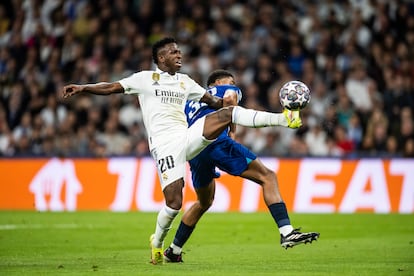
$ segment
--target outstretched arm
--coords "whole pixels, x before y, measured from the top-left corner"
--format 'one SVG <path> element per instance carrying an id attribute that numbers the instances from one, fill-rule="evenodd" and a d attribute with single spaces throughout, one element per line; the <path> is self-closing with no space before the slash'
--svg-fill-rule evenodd
<path id="1" fill-rule="evenodd" d="M 119 82 L 115 82 L 111 83 L 101 82 L 102 83 L 79 85 L 75 84 L 71 84 L 63 87 L 63 98 L 67 98 L 79 93 L 89 93 L 99 95 L 107 95 L 117 93 L 123 93 L 124 89 Z"/>
<path id="2" fill-rule="evenodd" d="M 200 102 L 203 102 L 207 104 L 211 107 L 215 109 L 219 109 L 223 107 L 223 99 L 220 98 L 212 95 L 210 93 L 206 92 L 202 98 L 201 97 Z"/>

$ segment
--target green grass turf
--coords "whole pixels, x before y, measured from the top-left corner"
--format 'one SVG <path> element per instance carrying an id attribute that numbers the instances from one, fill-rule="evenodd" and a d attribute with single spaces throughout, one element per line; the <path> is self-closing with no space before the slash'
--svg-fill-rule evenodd
<path id="1" fill-rule="evenodd" d="M 291 214 L 291 219 L 294 226 L 302 226 L 303 231 L 319 231 L 321 236 L 319 241 L 286 250 L 280 247 L 278 232 L 269 214 L 265 213 L 242 214 L 238 213 L 207 213 L 200 222 L 184 249 L 184 263 L 155 266 L 149 264 L 149 254 L 148 239 L 154 227 L 156 214 L 135 212 L 123 213 L 97 212 L 54 213 L 20 212 L 4 212 L 0 213 L 0 275 L 147 275 L 414 275 L 414 216 L 393 214 L 387 215 L 359 214 Z M 166 246 L 171 242 L 179 221 L 180 215 L 174 223 L 166 241 Z"/>

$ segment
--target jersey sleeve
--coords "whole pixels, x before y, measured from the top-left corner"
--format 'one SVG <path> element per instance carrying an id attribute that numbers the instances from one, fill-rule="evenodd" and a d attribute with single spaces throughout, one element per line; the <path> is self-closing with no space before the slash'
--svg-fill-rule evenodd
<path id="1" fill-rule="evenodd" d="M 124 93 L 127 94 L 138 94 L 139 92 L 139 84 L 141 83 L 142 79 L 142 75 L 139 71 L 138 73 L 135 73 L 128 77 L 121 79 L 119 82 L 124 89 Z"/>
<path id="2" fill-rule="evenodd" d="M 189 85 L 189 89 L 190 93 L 189 92 L 188 100 L 199 101 L 203 97 L 206 92 L 206 89 L 199 85 L 199 84 L 189 77 L 186 78 L 188 78 L 187 80 Z"/>
<path id="3" fill-rule="evenodd" d="M 236 91 L 238 103 L 240 103 L 240 102 L 242 99 L 242 92 L 240 88 L 236 87 L 237 88 Z"/>

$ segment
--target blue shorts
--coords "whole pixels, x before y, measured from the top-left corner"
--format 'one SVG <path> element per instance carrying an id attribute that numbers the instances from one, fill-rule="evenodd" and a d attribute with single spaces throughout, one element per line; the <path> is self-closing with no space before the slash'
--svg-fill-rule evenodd
<path id="1" fill-rule="evenodd" d="M 207 187 L 213 178 L 218 178 L 219 174 L 215 169 L 216 167 L 234 176 L 238 176 L 247 169 L 249 163 L 258 157 L 246 147 L 227 136 L 220 136 L 218 139 L 204 149 L 201 153 L 191 160 L 189 161 L 192 175 L 192 179 L 194 188 Z"/>

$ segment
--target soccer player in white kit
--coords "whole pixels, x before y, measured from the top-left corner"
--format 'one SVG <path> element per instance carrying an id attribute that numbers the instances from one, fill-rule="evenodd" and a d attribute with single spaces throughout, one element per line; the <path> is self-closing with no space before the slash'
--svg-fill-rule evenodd
<path id="1" fill-rule="evenodd" d="M 112 83 L 103 82 L 94 84 L 71 84 L 63 87 L 63 97 L 66 98 L 81 93 L 90 93 L 100 95 L 109 95 L 115 93 L 133 94 L 138 96 L 148 137 L 150 152 L 157 165 L 160 180 L 165 200 L 165 205 L 158 213 L 155 231 L 150 237 L 151 253 L 151 263 L 156 264 L 163 264 L 163 243 L 172 223 L 182 206 L 186 161 L 190 160 L 212 142 L 232 123 L 250 127 L 284 126 L 297 129 L 302 124 L 298 111 L 290 111 L 286 110 L 282 113 L 272 113 L 247 109 L 238 106 L 234 106 L 222 108 L 223 104 L 222 99 L 213 96 L 186 74 L 177 73 L 182 65 L 182 55 L 175 39 L 166 37 L 153 44 L 152 50 L 153 60 L 156 65 L 156 69 L 137 72 L 128 77 Z M 187 100 L 201 101 L 218 110 L 207 115 L 188 128 L 184 108 Z"/>

